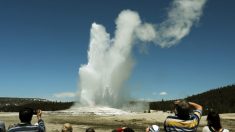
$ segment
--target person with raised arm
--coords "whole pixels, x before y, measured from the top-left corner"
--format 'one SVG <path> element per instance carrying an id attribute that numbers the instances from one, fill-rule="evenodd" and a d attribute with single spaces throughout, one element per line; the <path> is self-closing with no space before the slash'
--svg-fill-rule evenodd
<path id="1" fill-rule="evenodd" d="M 34 110 L 30 108 L 25 108 L 21 110 L 20 110 L 19 114 L 19 118 L 21 122 L 17 124 L 10 125 L 8 129 L 8 132 L 22 132 L 26 131 L 35 132 L 45 132 L 46 130 L 45 131 L 45 126 L 44 122 L 41 117 L 42 115 L 42 111 L 40 109 L 36 110 Z M 33 115 L 36 115 L 37 117 L 37 121 L 38 119 L 37 125 L 35 125 L 31 124 L 31 122 Z"/>
<path id="2" fill-rule="evenodd" d="M 185 131 L 190 132 L 195 132 L 197 129 L 200 120 L 202 115 L 202 111 L 203 107 L 200 105 L 196 103 L 192 102 L 188 102 L 184 100 L 178 100 L 174 102 L 174 109 L 175 115 L 173 116 L 168 116 L 165 121 L 164 124 L 164 130 L 167 132 L 173 132 L 171 131 L 177 132 L 181 132 Z M 194 111 L 191 111 L 192 110 Z"/>

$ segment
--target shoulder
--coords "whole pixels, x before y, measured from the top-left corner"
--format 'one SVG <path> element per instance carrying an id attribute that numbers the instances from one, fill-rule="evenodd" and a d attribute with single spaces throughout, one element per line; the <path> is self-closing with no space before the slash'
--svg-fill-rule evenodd
<path id="1" fill-rule="evenodd" d="M 193 110 L 193 113 L 198 115 L 201 116 L 202 114 L 202 110 Z"/>
<path id="2" fill-rule="evenodd" d="M 24 123 L 24 125 L 18 124 L 14 124 L 10 126 L 9 125 L 8 132 L 23 131 L 37 131 L 38 130 L 38 126 L 29 124 L 25 125 Z"/>
<path id="3" fill-rule="evenodd" d="M 193 113 L 193 115 L 197 117 L 198 119 L 199 121 L 202 115 L 202 110 L 194 110 Z"/>
<path id="4" fill-rule="evenodd" d="M 203 127 L 202 132 L 211 132 L 208 126 L 204 126 L 206 127 Z"/>
<path id="5" fill-rule="evenodd" d="M 223 132 L 229 132 L 229 130 L 227 129 L 223 129 Z"/>

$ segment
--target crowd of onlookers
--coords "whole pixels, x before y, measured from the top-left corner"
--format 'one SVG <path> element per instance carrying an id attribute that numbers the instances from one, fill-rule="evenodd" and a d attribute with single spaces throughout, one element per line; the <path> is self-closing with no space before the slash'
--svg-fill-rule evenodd
<path id="1" fill-rule="evenodd" d="M 184 100 L 179 100 L 174 102 L 175 107 L 174 108 L 175 115 L 173 116 L 168 116 L 164 122 L 164 131 L 169 132 L 193 132 L 197 131 L 198 126 L 202 115 L 202 110 L 203 110 L 202 106 L 196 103 L 192 102 L 188 102 Z M 21 110 L 20 109 L 19 115 L 20 123 L 10 125 L 6 130 L 4 122 L 0 121 L 0 132 L 45 132 L 46 130 L 45 124 L 42 118 L 41 119 L 42 114 L 42 110 L 34 110 L 30 108 L 25 108 Z M 212 110 L 211 109 L 208 113 L 207 118 L 207 125 L 203 127 L 202 132 L 229 132 L 229 130 L 222 127 L 220 120 L 219 114 L 216 112 Z M 65 123 L 62 128 L 60 132 L 73 132 L 73 128 L 71 124 L 69 123 Z M 118 128 L 111 131 L 113 132 L 133 132 L 135 131 L 131 128 L 127 127 L 122 127 L 124 128 Z M 160 127 L 156 125 L 152 125 L 146 128 L 146 132 L 158 132 Z M 33 115 L 36 115 L 37 119 L 37 123 L 35 124 L 31 124 L 31 122 Z M 94 132 L 96 131 L 92 128 L 88 128 L 84 131 L 87 132 Z"/>

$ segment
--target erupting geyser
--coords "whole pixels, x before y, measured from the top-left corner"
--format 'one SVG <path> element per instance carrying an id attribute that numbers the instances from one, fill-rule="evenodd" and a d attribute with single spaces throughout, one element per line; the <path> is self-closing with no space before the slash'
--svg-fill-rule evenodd
<path id="1" fill-rule="evenodd" d="M 126 97 L 123 91 L 123 84 L 128 78 L 130 74 L 132 68 L 133 62 L 131 58 L 131 54 L 134 29 L 139 25 L 139 20 L 138 16 L 130 11 L 126 11 L 123 13 L 121 13 L 117 21 L 118 28 L 116 32 L 116 36 L 113 41 L 111 41 L 103 26 L 93 23 L 91 31 L 90 48 L 88 54 L 88 64 L 83 66 L 79 70 L 80 80 L 81 96 L 80 94 L 81 99 L 80 102 L 91 106 L 96 105 L 103 105 L 107 106 L 116 105 L 120 102 Z M 131 17 L 131 19 L 127 18 Z"/>
<path id="2" fill-rule="evenodd" d="M 125 10 L 120 13 L 116 21 L 116 26 L 115 37 L 111 39 L 109 34 L 106 31 L 104 26 L 94 23 L 92 24 L 90 38 L 90 44 L 88 54 L 88 64 L 81 66 L 79 70 L 79 86 L 80 90 L 79 95 L 80 99 L 80 103 L 86 106 L 106 106 L 117 107 L 122 105 L 128 98 L 129 94 L 124 86 L 130 75 L 133 67 L 132 50 L 135 42 L 139 40 L 146 42 L 152 42 L 163 47 L 169 47 L 177 43 L 190 32 L 190 30 L 193 24 L 198 21 L 202 13 L 202 10 L 206 0 L 174 0 L 169 11 L 167 20 L 158 25 L 154 25 L 141 22 L 138 13 L 130 10 Z"/>

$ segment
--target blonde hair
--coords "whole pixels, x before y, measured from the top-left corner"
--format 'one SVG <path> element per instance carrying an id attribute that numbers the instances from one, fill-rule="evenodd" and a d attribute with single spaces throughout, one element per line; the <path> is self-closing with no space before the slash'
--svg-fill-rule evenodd
<path id="1" fill-rule="evenodd" d="M 72 132 L 73 130 L 72 125 L 70 123 L 66 123 L 63 125 L 62 132 Z"/>

